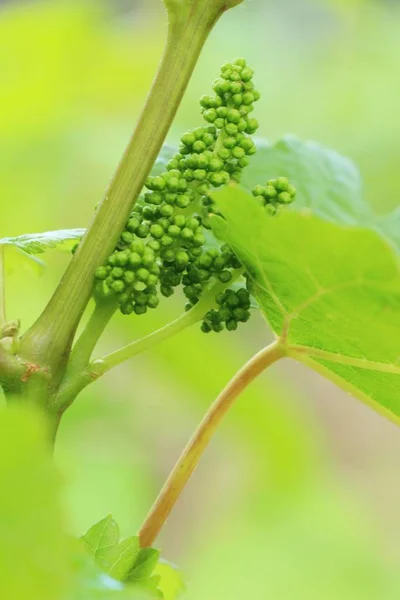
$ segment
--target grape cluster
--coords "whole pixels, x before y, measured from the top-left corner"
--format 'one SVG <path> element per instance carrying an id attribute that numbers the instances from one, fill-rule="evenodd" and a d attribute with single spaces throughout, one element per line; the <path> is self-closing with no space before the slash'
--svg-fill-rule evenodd
<path id="1" fill-rule="evenodd" d="M 165 173 L 147 178 L 144 193 L 136 204 L 113 252 L 104 265 L 96 270 L 96 294 L 115 296 L 122 314 L 143 314 L 159 304 L 160 296 L 170 297 L 179 285 L 187 299 L 186 311 L 197 304 L 205 291 L 216 286 L 224 291 L 215 298 L 217 309 L 206 312 L 201 329 L 206 332 L 236 329 L 238 323 L 248 321 L 250 303 L 249 292 L 244 288 L 238 290 L 228 289 L 231 283 L 241 272 L 241 264 L 229 246 L 207 247 L 205 231 L 210 227 L 210 214 L 217 211 L 210 195 L 215 189 L 232 181 L 239 182 L 243 168 L 249 164 L 249 157 L 257 151 L 251 136 L 258 128 L 257 120 L 249 116 L 260 96 L 252 83 L 253 72 L 242 58 L 233 63 L 223 65 L 220 78 L 214 82 L 213 95 L 201 97 L 201 112 L 207 125 L 189 131 L 182 136 L 179 151 L 167 164 Z M 257 196 L 264 198 L 264 192 L 259 187 Z M 276 195 L 290 191 L 278 188 Z"/>
<path id="2" fill-rule="evenodd" d="M 246 288 L 241 288 L 238 290 L 228 289 L 216 296 L 216 301 L 218 305 L 218 309 L 213 309 L 208 311 L 204 318 L 201 328 L 204 333 L 213 332 L 221 332 L 224 328 L 224 324 L 228 331 L 236 330 L 239 322 L 247 322 L 250 317 L 250 294 Z"/>
<path id="3" fill-rule="evenodd" d="M 294 186 L 290 184 L 287 178 L 283 177 L 277 177 L 279 178 L 269 180 L 265 186 L 259 184 L 253 188 L 252 192 L 255 198 L 266 210 L 270 214 L 275 214 L 280 206 L 289 204 L 294 201 L 296 194 L 296 190 Z"/>

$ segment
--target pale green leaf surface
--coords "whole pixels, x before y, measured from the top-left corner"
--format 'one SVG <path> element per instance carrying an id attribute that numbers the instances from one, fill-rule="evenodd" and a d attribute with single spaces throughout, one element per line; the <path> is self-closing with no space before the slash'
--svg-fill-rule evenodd
<path id="1" fill-rule="evenodd" d="M 157 564 L 159 559 L 160 554 L 158 550 L 151 548 L 142 548 L 139 553 L 135 564 L 133 568 L 129 574 L 128 573 L 127 581 L 136 581 L 143 580 L 148 578 L 152 575 Z"/>
<path id="2" fill-rule="evenodd" d="M 66 600 L 139 600 L 150 596 L 131 586 L 127 586 L 102 571 L 95 561 L 93 556 L 86 545 L 77 540 L 73 540 L 72 552 L 74 580 L 67 596 Z"/>
<path id="3" fill-rule="evenodd" d="M 90 550 L 94 555 L 96 559 L 102 561 L 113 548 L 118 544 L 120 535 L 119 529 L 118 525 L 111 515 L 109 515 L 101 520 L 90 528 L 86 534 L 82 538 Z"/>
<path id="4" fill-rule="evenodd" d="M 31 410 L 10 409 L 0 411 L 0 598 L 9 599 L 54 600 L 61 597 L 68 584 L 69 577 L 67 545 L 63 529 L 63 521 L 59 495 L 59 478 L 52 461 L 47 443 L 47 429 L 39 416 Z"/>
<path id="5" fill-rule="evenodd" d="M 226 220 L 214 217 L 214 231 L 231 245 L 253 279 L 255 296 L 274 331 L 287 342 L 292 356 L 327 376 L 343 388 L 352 393 L 393 419 L 400 417 L 400 278 L 398 258 L 386 241 L 373 231 L 361 228 L 340 226 L 314 217 L 288 211 L 270 219 L 253 198 L 239 188 L 228 188 L 214 195 Z"/>
<path id="6" fill-rule="evenodd" d="M 112 577 L 118 580 L 123 580 L 134 565 L 140 550 L 139 539 L 136 535 L 123 540 L 117 545 L 112 548 L 107 552 L 102 561 L 104 570 Z"/>

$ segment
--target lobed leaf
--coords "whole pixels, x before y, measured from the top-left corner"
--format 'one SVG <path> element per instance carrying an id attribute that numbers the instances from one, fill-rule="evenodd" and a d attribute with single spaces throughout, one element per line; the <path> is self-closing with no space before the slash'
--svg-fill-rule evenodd
<path id="1" fill-rule="evenodd" d="M 251 196 L 239 188 L 227 188 L 214 195 L 224 218 L 214 217 L 213 226 L 216 234 L 230 244 L 251 276 L 257 301 L 275 333 L 285 342 L 289 355 L 308 365 L 390 418 L 397 421 L 400 416 L 400 275 L 398 257 L 386 241 L 374 231 L 365 228 L 344 226 L 324 221 L 316 216 L 289 212 L 270 218 Z"/>

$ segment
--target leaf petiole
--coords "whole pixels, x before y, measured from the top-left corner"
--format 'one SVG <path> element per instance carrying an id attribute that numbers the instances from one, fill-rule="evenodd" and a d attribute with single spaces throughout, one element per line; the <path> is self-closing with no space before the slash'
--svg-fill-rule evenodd
<path id="1" fill-rule="evenodd" d="M 177 462 L 143 524 L 139 532 L 140 543 L 143 548 L 151 546 L 165 522 L 184 488 L 198 464 L 207 446 L 222 420 L 242 391 L 259 375 L 267 368 L 286 355 L 286 351 L 279 339 L 253 356 L 236 374 L 227 385 L 211 406 Z"/>

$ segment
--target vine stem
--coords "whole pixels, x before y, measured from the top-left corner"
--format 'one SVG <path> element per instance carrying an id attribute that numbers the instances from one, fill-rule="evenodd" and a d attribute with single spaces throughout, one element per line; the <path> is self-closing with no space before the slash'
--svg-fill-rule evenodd
<path id="1" fill-rule="evenodd" d="M 5 273 L 4 250 L 4 246 L 0 244 L 0 329 L 6 324 L 6 308 L 5 287 Z"/>
<path id="2" fill-rule="evenodd" d="M 253 356 L 231 380 L 211 406 L 177 462 L 143 524 L 139 532 L 141 547 L 150 547 L 159 533 L 201 458 L 212 437 L 226 414 L 242 391 L 259 375 L 267 368 L 286 355 L 285 347 L 277 340 Z"/>
<path id="3" fill-rule="evenodd" d="M 184 0 L 184 2 L 167 2 L 169 25 L 166 47 L 156 76 L 133 135 L 102 201 L 97 209 L 92 222 L 81 242 L 52 298 L 39 318 L 22 338 L 21 355 L 49 367 L 55 380 L 62 378 L 75 332 L 92 293 L 95 269 L 105 261 L 114 248 L 136 200 L 155 161 L 179 106 L 206 39 L 218 19 L 225 10 L 237 4 L 238 0 Z"/>

